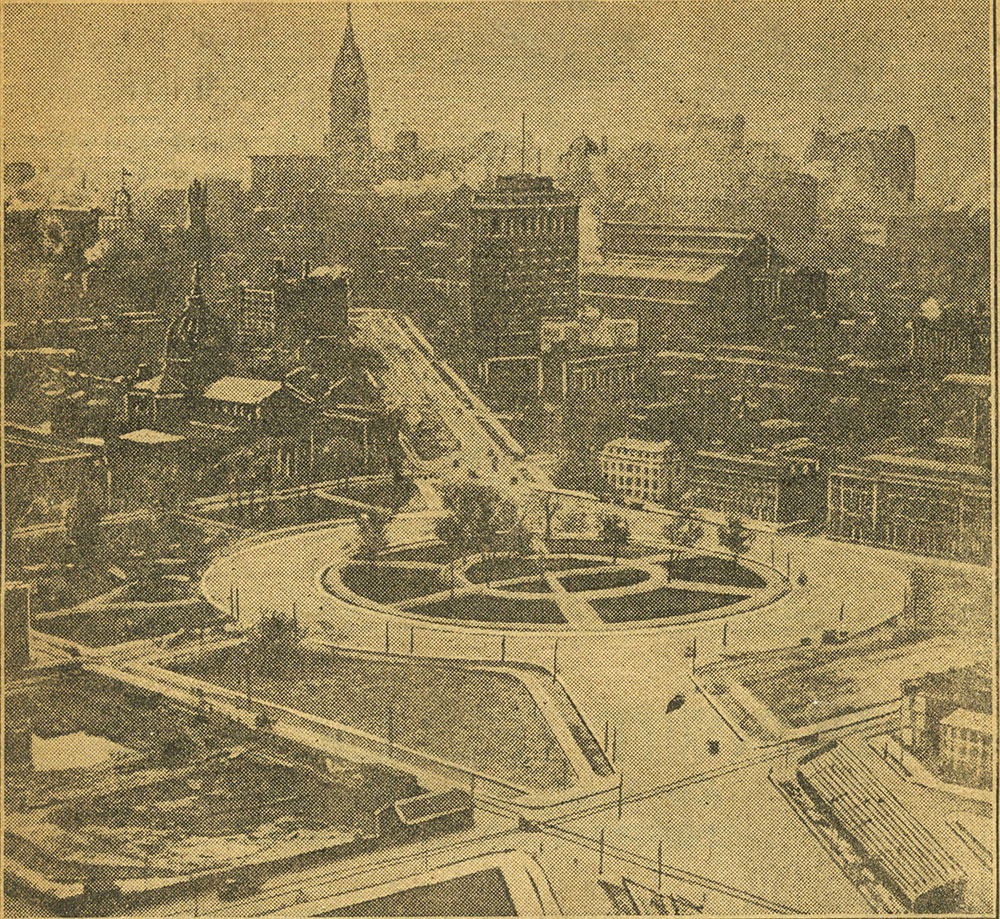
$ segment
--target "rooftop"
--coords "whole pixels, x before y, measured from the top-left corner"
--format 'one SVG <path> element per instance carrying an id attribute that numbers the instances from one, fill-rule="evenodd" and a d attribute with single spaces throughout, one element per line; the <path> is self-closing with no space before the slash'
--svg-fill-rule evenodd
<path id="1" fill-rule="evenodd" d="M 992 736 L 993 730 L 993 717 L 988 714 L 963 708 L 959 708 L 948 715 L 940 719 L 940 724 L 958 728 L 970 729 L 979 733 Z"/>
<path id="2" fill-rule="evenodd" d="M 394 807 L 401 822 L 407 825 L 418 825 L 434 819 L 471 810 L 473 803 L 469 793 L 461 789 L 453 788 L 443 792 L 424 794 L 396 801 Z"/>
<path id="3" fill-rule="evenodd" d="M 604 447 L 604 451 L 620 449 L 636 451 L 648 453 L 663 453 L 672 448 L 674 444 L 668 440 L 657 442 L 628 437 L 613 440 L 607 443 Z"/>
<path id="4" fill-rule="evenodd" d="M 865 457 L 865 462 L 921 472 L 936 473 L 944 475 L 983 478 L 987 478 L 987 471 L 979 466 L 964 464 L 958 464 L 912 456 L 907 456 L 895 454 L 875 454 Z"/>
<path id="5" fill-rule="evenodd" d="M 978 386 L 989 389 L 991 384 L 991 377 L 988 375 L 965 373 L 955 373 L 945 376 L 943 382 L 950 383 L 961 385 Z"/>
<path id="6" fill-rule="evenodd" d="M 159 444 L 170 444 L 179 442 L 185 439 L 182 435 L 175 435 L 152 429 L 140 429 L 120 435 L 120 439 L 135 443 L 152 445 Z"/>
<path id="7" fill-rule="evenodd" d="M 227 376 L 219 379 L 210 384 L 203 392 L 203 398 L 210 400 L 246 404 L 258 404 L 265 401 L 281 389 L 283 384 L 278 381 L 250 378 Z"/>
<path id="8" fill-rule="evenodd" d="M 799 773 L 820 796 L 844 828 L 888 874 L 912 903 L 923 894 L 962 881 L 966 876 L 957 861 L 875 776 L 863 760 L 840 743 L 800 761 Z"/>
<path id="9" fill-rule="evenodd" d="M 692 283 L 705 284 L 711 282 L 725 269 L 726 265 L 718 260 L 683 256 L 672 257 L 666 256 L 659 258 L 610 258 L 596 265 L 590 266 L 585 271 L 586 275 L 616 278 L 626 277 L 641 280 L 683 281 Z"/>
<path id="10" fill-rule="evenodd" d="M 159 374 L 140 382 L 135 385 L 134 389 L 140 391 L 159 392 L 163 381 L 163 374 Z"/>

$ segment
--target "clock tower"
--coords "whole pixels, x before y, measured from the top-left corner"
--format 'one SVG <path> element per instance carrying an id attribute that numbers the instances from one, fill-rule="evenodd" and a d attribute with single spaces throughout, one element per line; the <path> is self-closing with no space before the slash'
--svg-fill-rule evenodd
<path id="1" fill-rule="evenodd" d="M 337 187 L 355 187 L 370 183 L 372 172 L 372 146 L 370 126 L 371 114 L 368 96 L 368 82 L 361 55 L 356 42 L 352 25 L 350 3 L 347 7 L 347 22 L 340 49 L 334 65 L 330 89 L 330 130 L 325 139 L 326 154 L 330 157 L 334 182 Z"/>

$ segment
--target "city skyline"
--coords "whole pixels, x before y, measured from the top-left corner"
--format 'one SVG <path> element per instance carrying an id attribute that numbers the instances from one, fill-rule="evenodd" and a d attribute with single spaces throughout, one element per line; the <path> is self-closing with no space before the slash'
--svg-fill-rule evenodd
<path id="1" fill-rule="evenodd" d="M 866 6 L 866 15 L 853 20 L 853 6 L 801 13 L 793 22 L 779 6 L 745 11 L 739 23 L 716 14 L 720 4 L 700 1 L 683 4 L 525 4 L 513 14 L 513 4 L 356 4 L 355 29 L 370 79 L 373 140 L 384 149 L 398 130 L 416 130 L 425 146 L 464 146 L 485 130 L 514 138 L 523 110 L 548 168 L 581 132 L 623 148 L 633 141 L 654 141 L 664 121 L 695 112 L 746 118 L 748 140 L 773 143 L 783 154 L 800 155 L 812 128 L 823 122 L 830 131 L 909 124 L 917 138 L 917 194 L 935 203 L 978 198 L 988 187 L 989 143 L 988 32 L 978 20 L 989 14 L 982 3 L 947 10 L 938 3 Z M 116 173 L 119 159 L 159 171 L 245 173 L 247 152 L 317 152 L 322 146 L 330 76 L 345 19 L 345 4 L 172 4 L 133 9 L 100 6 L 10 5 L 5 8 L 7 38 L 6 159 L 31 159 L 40 155 L 57 168 L 76 166 Z M 981 64 L 984 80 L 972 79 Z"/>

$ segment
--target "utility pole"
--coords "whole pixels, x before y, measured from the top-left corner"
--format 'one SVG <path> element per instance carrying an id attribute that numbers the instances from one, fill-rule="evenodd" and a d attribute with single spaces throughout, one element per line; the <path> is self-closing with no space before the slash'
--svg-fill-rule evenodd
<path id="1" fill-rule="evenodd" d="M 723 625 L 722 642 L 723 647 L 727 647 L 728 620 L 725 620 Z"/>
<path id="2" fill-rule="evenodd" d="M 500 661 L 503 662 L 505 661 L 506 644 L 506 636 L 502 634 L 501 641 L 501 648 Z"/>
<path id="3" fill-rule="evenodd" d="M 842 601 L 839 612 L 839 621 L 842 622 L 844 621 L 845 603 Z"/>
<path id="4" fill-rule="evenodd" d="M 786 580 L 790 580 L 790 552 L 786 554 Z"/>
<path id="5" fill-rule="evenodd" d="M 598 875 L 602 875 L 604 870 L 604 852 L 605 830 L 603 826 L 600 831 L 599 854 L 599 866 Z"/>
<path id="6" fill-rule="evenodd" d="M 390 628 L 388 620 L 385 625 L 385 637 L 384 641 L 385 649 L 385 653 L 388 654 L 390 649 Z"/>
<path id="7" fill-rule="evenodd" d="M 616 725 L 612 727 L 611 757 L 612 764 L 614 765 L 616 762 L 616 751 L 617 733 L 617 729 Z"/>
<path id="8" fill-rule="evenodd" d="M 608 753 L 609 741 L 609 721 L 607 719 L 604 726 L 604 733 L 603 748 L 606 755 Z"/>
<path id="9" fill-rule="evenodd" d="M 657 889 L 658 893 L 662 891 L 663 858 L 663 844 L 661 839 L 658 845 L 658 855 L 657 860 L 658 864 L 657 873 Z"/>
<path id="10" fill-rule="evenodd" d="M 415 627 L 411 626 L 409 636 L 409 652 L 412 656 L 414 652 L 414 643 L 415 639 L 414 628 Z"/>
<path id="11" fill-rule="evenodd" d="M 522 126 L 521 149 L 521 174 L 524 175 L 526 168 L 525 160 L 526 152 L 526 114 L 522 112 Z"/>
<path id="12" fill-rule="evenodd" d="M 556 639 L 554 645 L 553 651 L 552 674 L 552 680 L 553 684 L 556 682 L 557 668 L 558 638 Z"/>
<path id="13" fill-rule="evenodd" d="M 621 773 L 619 777 L 617 804 L 617 814 L 619 822 L 621 821 L 623 809 L 623 783 Z"/>

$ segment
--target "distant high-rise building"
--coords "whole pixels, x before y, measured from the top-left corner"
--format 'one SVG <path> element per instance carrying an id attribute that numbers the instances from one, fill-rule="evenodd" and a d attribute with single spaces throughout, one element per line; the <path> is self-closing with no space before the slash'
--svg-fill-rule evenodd
<path id="1" fill-rule="evenodd" d="M 483 350 L 492 355 L 537 349 L 542 319 L 576 316 L 579 280 L 579 199 L 571 193 L 555 189 L 552 178 L 522 174 L 497 178 L 495 188 L 475 195 L 471 205 L 472 226 L 470 303 L 473 327 Z"/>
<path id="2" fill-rule="evenodd" d="M 368 95 L 368 81 L 360 51 L 356 43 L 348 4 L 346 26 L 341 46 L 334 65 L 330 89 L 330 130 L 325 139 L 326 151 L 331 160 L 333 183 L 341 188 L 366 184 L 371 181 L 372 167 L 371 112 Z"/>
<path id="3" fill-rule="evenodd" d="M 805 163 L 810 165 L 829 164 L 830 174 L 828 180 L 827 194 L 842 202 L 879 207 L 905 201 L 913 201 L 915 197 L 915 137 L 907 126 L 882 131 L 865 129 L 837 134 L 827 134 L 822 128 L 814 131 L 812 141 L 804 156 Z"/>

